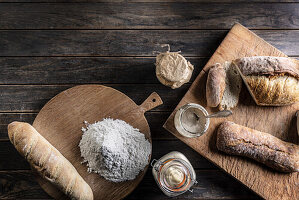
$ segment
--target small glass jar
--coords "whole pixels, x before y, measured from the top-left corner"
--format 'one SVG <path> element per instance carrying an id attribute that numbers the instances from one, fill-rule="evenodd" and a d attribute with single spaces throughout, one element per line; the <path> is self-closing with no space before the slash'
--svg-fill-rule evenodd
<path id="1" fill-rule="evenodd" d="M 172 197 L 177 196 L 184 193 L 188 191 L 192 192 L 191 187 L 198 182 L 196 180 L 196 175 L 194 170 L 191 164 L 187 158 L 181 153 L 176 151 L 174 151 L 165 155 L 158 160 L 153 159 L 151 163 L 152 168 L 152 172 L 156 182 L 165 195 Z"/>
<path id="2" fill-rule="evenodd" d="M 204 134 L 207 130 L 209 126 L 210 120 L 211 119 L 204 117 L 208 115 L 208 113 L 206 109 L 200 105 L 198 104 L 192 103 L 188 103 L 190 104 L 186 104 L 179 109 L 176 113 L 174 119 L 174 124 L 177 131 L 183 136 L 191 138 L 200 136 Z"/>

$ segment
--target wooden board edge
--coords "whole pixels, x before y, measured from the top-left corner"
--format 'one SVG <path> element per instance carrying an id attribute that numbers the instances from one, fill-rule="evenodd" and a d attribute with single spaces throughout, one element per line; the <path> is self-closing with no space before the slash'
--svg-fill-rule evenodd
<path id="1" fill-rule="evenodd" d="M 252 31 L 241 24 L 237 22 L 236 22 L 230 30 L 229 32 L 233 31 L 235 29 L 239 28 L 254 36 L 265 43 L 266 44 L 270 47 L 274 49 L 282 55 L 282 56 L 279 57 L 289 57 L 279 49 L 268 42 L 262 38 Z M 217 48 L 215 52 L 219 49 Z M 223 42 L 225 39 L 224 37 Z M 221 45 L 220 43 L 219 47 Z M 212 57 L 214 54 L 211 56 Z"/>
<path id="2" fill-rule="evenodd" d="M 144 132 L 141 133 L 145 135 L 145 137 L 150 143 L 150 153 L 147 164 L 143 170 L 139 171 L 138 175 L 132 180 L 127 180 L 131 182 L 136 182 L 136 186 L 132 188 L 127 189 L 125 194 L 122 194 L 122 197 L 116 199 L 121 199 L 125 198 L 129 195 L 139 186 L 147 172 L 150 167 L 151 159 L 152 159 L 153 149 L 151 133 L 150 127 L 146 118 L 144 114 L 145 112 L 144 108 L 143 108 L 142 104 L 150 102 L 151 106 L 157 106 L 163 103 L 160 97 L 157 93 L 153 92 L 145 99 L 141 105 L 137 105 L 136 102 L 124 93 L 112 87 L 107 86 L 100 84 L 79 84 L 74 86 L 60 92 L 53 97 L 47 102 L 45 104 L 36 116 L 32 124 L 36 129 L 36 124 L 39 118 L 41 113 L 58 98 L 59 98 L 63 95 L 65 96 L 69 96 L 69 92 L 75 90 L 83 89 L 91 87 L 96 88 L 101 88 L 101 90 L 112 90 L 117 94 L 128 100 L 136 108 L 127 112 L 129 113 L 135 111 L 143 118 L 146 126 L 148 130 L 148 138 Z M 55 199 L 70 199 L 63 192 L 47 179 L 37 174 L 34 169 L 31 168 L 31 171 L 36 174 L 35 179 L 42 189 L 50 196 Z M 78 168 L 74 166 L 73 161 L 66 158 L 75 168 L 81 177 L 85 180 L 87 184 L 89 184 L 86 180 L 84 176 L 78 172 Z M 150 99 L 155 97 L 156 101 L 152 103 Z M 55 144 L 54 144 L 49 141 L 51 145 L 55 148 L 57 148 Z M 65 156 L 63 152 L 59 152 L 64 156 Z M 94 192 L 93 187 L 92 189 L 93 194 Z M 113 184 L 118 184 L 117 182 Z M 93 197 L 96 198 L 98 197 Z"/>
<path id="3" fill-rule="evenodd" d="M 222 41 L 201 71 L 191 85 L 188 90 L 182 98 L 181 100 L 167 119 L 163 125 L 164 130 L 165 129 L 179 139 L 184 143 L 197 152 L 202 156 L 212 163 L 235 179 L 246 187 L 248 188 L 256 194 L 265 199 L 269 198 L 264 194 L 257 191 L 252 190 L 251 187 L 250 187 L 222 168 L 217 164 L 204 155 L 201 151 L 193 148 L 183 141 L 178 137 L 179 133 L 174 133 L 169 127 L 170 125 L 168 121 L 173 120 L 175 112 L 178 110 L 178 106 L 180 105 L 182 101 L 189 92 L 191 87 L 194 86 L 203 75 L 203 74 L 207 72 L 210 67 L 210 65 L 208 65 L 210 61 L 214 55 L 218 50 L 226 39 L 234 30 L 239 28 L 240 29 L 255 37 L 264 42 L 269 46 L 269 47 L 274 49 L 280 53 L 281 57 L 288 57 L 287 55 L 262 38 L 258 36 L 258 35 L 251 31 L 247 28 L 239 23 L 235 23 L 227 34 Z"/>

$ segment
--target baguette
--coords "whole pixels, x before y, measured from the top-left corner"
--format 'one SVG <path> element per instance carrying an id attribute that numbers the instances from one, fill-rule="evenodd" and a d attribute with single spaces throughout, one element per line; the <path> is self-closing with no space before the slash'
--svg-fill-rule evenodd
<path id="1" fill-rule="evenodd" d="M 299 101 L 299 61 L 289 58 L 283 57 L 257 56 L 255 57 L 246 57 L 234 60 L 233 63 L 238 69 L 244 82 L 257 105 L 268 106 L 282 106 L 291 104 L 295 103 Z"/>
<path id="2" fill-rule="evenodd" d="M 90 187 L 83 179 L 71 163 L 54 147 L 29 124 L 21 122 L 13 122 L 8 125 L 8 135 L 11 142 L 15 147 L 20 154 L 29 162 L 33 169 L 37 171 L 41 176 L 55 185 L 63 192 L 72 199 L 85 200 L 93 200 L 93 195 L 92 191 Z"/>
<path id="3" fill-rule="evenodd" d="M 299 172 L 299 146 L 291 143 L 285 142 L 275 137 L 270 134 L 262 132 L 239 125 L 229 121 L 227 121 L 222 123 L 218 129 L 217 134 L 217 138 L 216 145 L 218 149 L 228 154 L 244 156 L 253 159 L 281 172 Z"/>
<path id="4" fill-rule="evenodd" d="M 207 106 L 212 107 L 217 107 L 220 103 L 222 99 L 225 87 L 225 80 L 226 74 L 224 69 L 220 63 L 216 63 L 215 65 L 210 68 L 207 79 L 206 88 L 206 92 Z"/>

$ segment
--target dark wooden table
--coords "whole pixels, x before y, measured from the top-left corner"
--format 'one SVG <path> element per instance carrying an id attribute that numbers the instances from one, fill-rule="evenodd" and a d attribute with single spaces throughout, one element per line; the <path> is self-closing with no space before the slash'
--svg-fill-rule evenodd
<path id="1" fill-rule="evenodd" d="M 0 199 L 50 199 L 33 178 L 28 164 L 17 152 L 9 142 L 6 127 L 9 122 L 16 120 L 32 123 L 38 112 L 48 100 L 63 90 L 79 84 L 103 84 L 118 89 L 126 94 L 139 104 L 154 90 L 162 97 L 165 104 L 146 114 L 152 132 L 153 144 L 153 158 L 158 158 L 173 150 L 179 150 L 189 158 L 196 170 L 198 184 L 194 188 L 194 192 L 182 195 L 178 199 L 260 199 L 254 193 L 222 171 L 163 129 L 162 125 L 188 89 L 191 83 L 203 67 L 234 23 L 239 22 L 290 56 L 296 58 L 299 54 L 299 4 L 294 1 L 276 3 L 269 1 L 262 3 L 258 0 L 252 2 L 229 0 L 194 0 L 190 3 L 170 2 L 166 0 L 135 0 L 124 2 L 116 0 L 112 2 L 77 0 L 0 0 L 0 34 Z M 160 49 L 157 44 L 169 43 L 173 51 L 181 50 L 183 55 L 187 57 L 195 67 L 191 82 L 174 91 L 160 84 L 155 76 L 155 58 L 152 52 Z M 141 184 L 127 199 L 167 199 L 158 188 L 149 169 Z"/>

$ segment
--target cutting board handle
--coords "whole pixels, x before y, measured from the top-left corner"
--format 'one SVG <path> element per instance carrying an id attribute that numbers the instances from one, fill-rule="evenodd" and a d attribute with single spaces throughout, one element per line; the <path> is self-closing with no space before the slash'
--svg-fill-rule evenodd
<path id="1" fill-rule="evenodd" d="M 163 102 L 159 95 L 155 92 L 154 92 L 139 106 L 143 113 L 144 112 L 148 111 L 150 110 L 162 104 L 163 104 Z"/>

